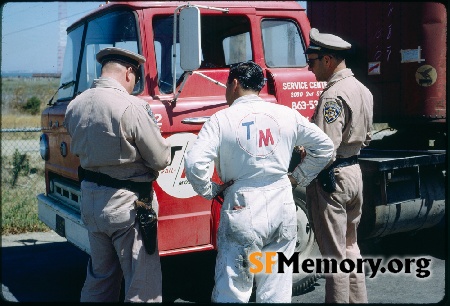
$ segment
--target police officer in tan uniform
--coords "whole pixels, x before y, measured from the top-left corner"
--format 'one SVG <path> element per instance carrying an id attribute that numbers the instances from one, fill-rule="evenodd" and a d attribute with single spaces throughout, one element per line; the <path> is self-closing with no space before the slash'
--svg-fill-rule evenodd
<path id="1" fill-rule="evenodd" d="M 310 32 L 310 45 L 306 52 L 308 58 L 309 70 L 315 74 L 317 81 L 326 81 L 327 85 L 320 96 L 312 121 L 320 127 L 332 140 L 334 144 L 334 156 L 328 165 L 307 188 L 307 201 L 309 212 L 313 222 L 316 238 L 323 258 L 334 258 L 339 262 L 345 259 L 352 259 L 356 264 L 356 259 L 361 257 L 357 241 L 357 229 L 361 216 L 363 200 L 363 190 L 361 169 L 358 163 L 358 157 L 361 148 L 366 147 L 370 143 L 373 117 L 373 97 L 369 90 L 355 78 L 351 70 L 346 68 L 345 59 L 346 53 L 352 47 L 349 43 L 334 35 L 321 33 L 313 27 Z M 367 296 L 364 273 L 333 273 L 326 275 L 326 291 L 325 302 L 336 303 L 367 303 Z"/>
<path id="2" fill-rule="evenodd" d="M 66 112 L 65 125 L 72 138 L 71 151 L 79 157 L 84 179 L 81 183 L 81 216 L 89 235 L 91 257 L 88 264 L 86 280 L 81 293 L 81 302 L 118 302 L 123 277 L 125 281 L 125 302 L 162 302 L 161 268 L 158 249 L 150 255 L 143 246 L 142 234 L 136 220 L 135 201 L 145 193 L 157 211 L 157 202 L 151 187 L 151 182 L 157 178 L 159 170 L 163 169 L 170 163 L 170 144 L 162 137 L 151 110 L 147 103 L 131 94 L 140 76 L 139 66 L 146 61 L 143 56 L 120 48 L 105 48 L 97 54 L 97 61 L 102 64 L 101 78 L 95 80 L 92 88 L 82 93 L 69 104 Z"/>

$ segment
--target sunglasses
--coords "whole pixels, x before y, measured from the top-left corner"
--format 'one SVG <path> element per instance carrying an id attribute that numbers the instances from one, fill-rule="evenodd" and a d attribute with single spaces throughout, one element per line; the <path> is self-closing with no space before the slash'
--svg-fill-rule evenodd
<path id="1" fill-rule="evenodd" d="M 310 58 L 306 60 L 306 63 L 310 66 L 312 65 L 315 60 L 320 60 L 325 56 L 319 56 L 316 58 L 312 59 Z"/>
<path id="2" fill-rule="evenodd" d="M 141 76 L 140 74 L 140 71 L 134 67 L 132 66 L 128 66 L 129 69 L 130 67 L 135 75 L 135 83 L 136 85 L 139 81 Z"/>

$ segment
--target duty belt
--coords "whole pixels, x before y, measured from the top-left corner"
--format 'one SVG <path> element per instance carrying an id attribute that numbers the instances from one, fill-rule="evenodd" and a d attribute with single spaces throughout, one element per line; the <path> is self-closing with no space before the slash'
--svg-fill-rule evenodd
<path id="1" fill-rule="evenodd" d="M 113 178 L 108 175 L 98 172 L 91 171 L 85 169 L 80 166 L 78 169 L 78 175 L 80 182 L 83 180 L 89 181 L 104 186 L 119 189 L 126 189 L 133 192 L 137 192 L 139 195 L 139 200 L 151 203 L 153 194 L 152 182 L 136 182 L 128 180 L 121 180 Z"/>
<path id="2" fill-rule="evenodd" d="M 332 163 L 330 167 L 335 168 L 344 167 L 356 164 L 358 163 L 358 157 L 359 156 L 355 155 L 347 158 L 336 158 L 336 160 Z"/>

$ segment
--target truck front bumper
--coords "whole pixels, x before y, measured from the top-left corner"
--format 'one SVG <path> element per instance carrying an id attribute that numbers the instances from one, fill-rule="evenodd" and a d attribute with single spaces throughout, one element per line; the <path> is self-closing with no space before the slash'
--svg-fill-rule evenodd
<path id="1" fill-rule="evenodd" d="M 79 213 L 61 203 L 44 194 L 40 194 L 37 196 L 38 202 L 38 218 L 42 221 L 49 227 L 61 236 L 66 238 L 68 241 L 76 246 L 86 253 L 90 254 L 90 248 L 88 235 L 88 231 L 84 226 Z"/>

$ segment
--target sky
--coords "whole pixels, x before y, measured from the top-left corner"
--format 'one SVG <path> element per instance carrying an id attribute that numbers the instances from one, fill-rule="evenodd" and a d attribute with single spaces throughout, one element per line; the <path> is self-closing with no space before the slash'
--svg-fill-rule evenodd
<path id="1" fill-rule="evenodd" d="M 1 73 L 12 73 L 16 72 L 27 73 L 58 73 L 58 50 L 60 35 L 59 6 L 59 2 L 12 2 L 3 2 L 1 16 L 2 16 L 1 33 Z M 65 23 L 65 28 L 85 15 L 106 2 L 94 2 L 65 2 L 67 15 L 67 19 Z M 298 1 L 305 7 L 306 1 Z"/>
<path id="2" fill-rule="evenodd" d="M 60 35 L 60 26 L 58 10 L 59 6 L 59 2 L 2 2 L 1 49 L 1 70 L 2 74 L 6 72 L 49 73 L 57 73 L 58 63 L 58 50 Z M 66 27 L 106 2 L 66 2 L 67 18 Z"/>

